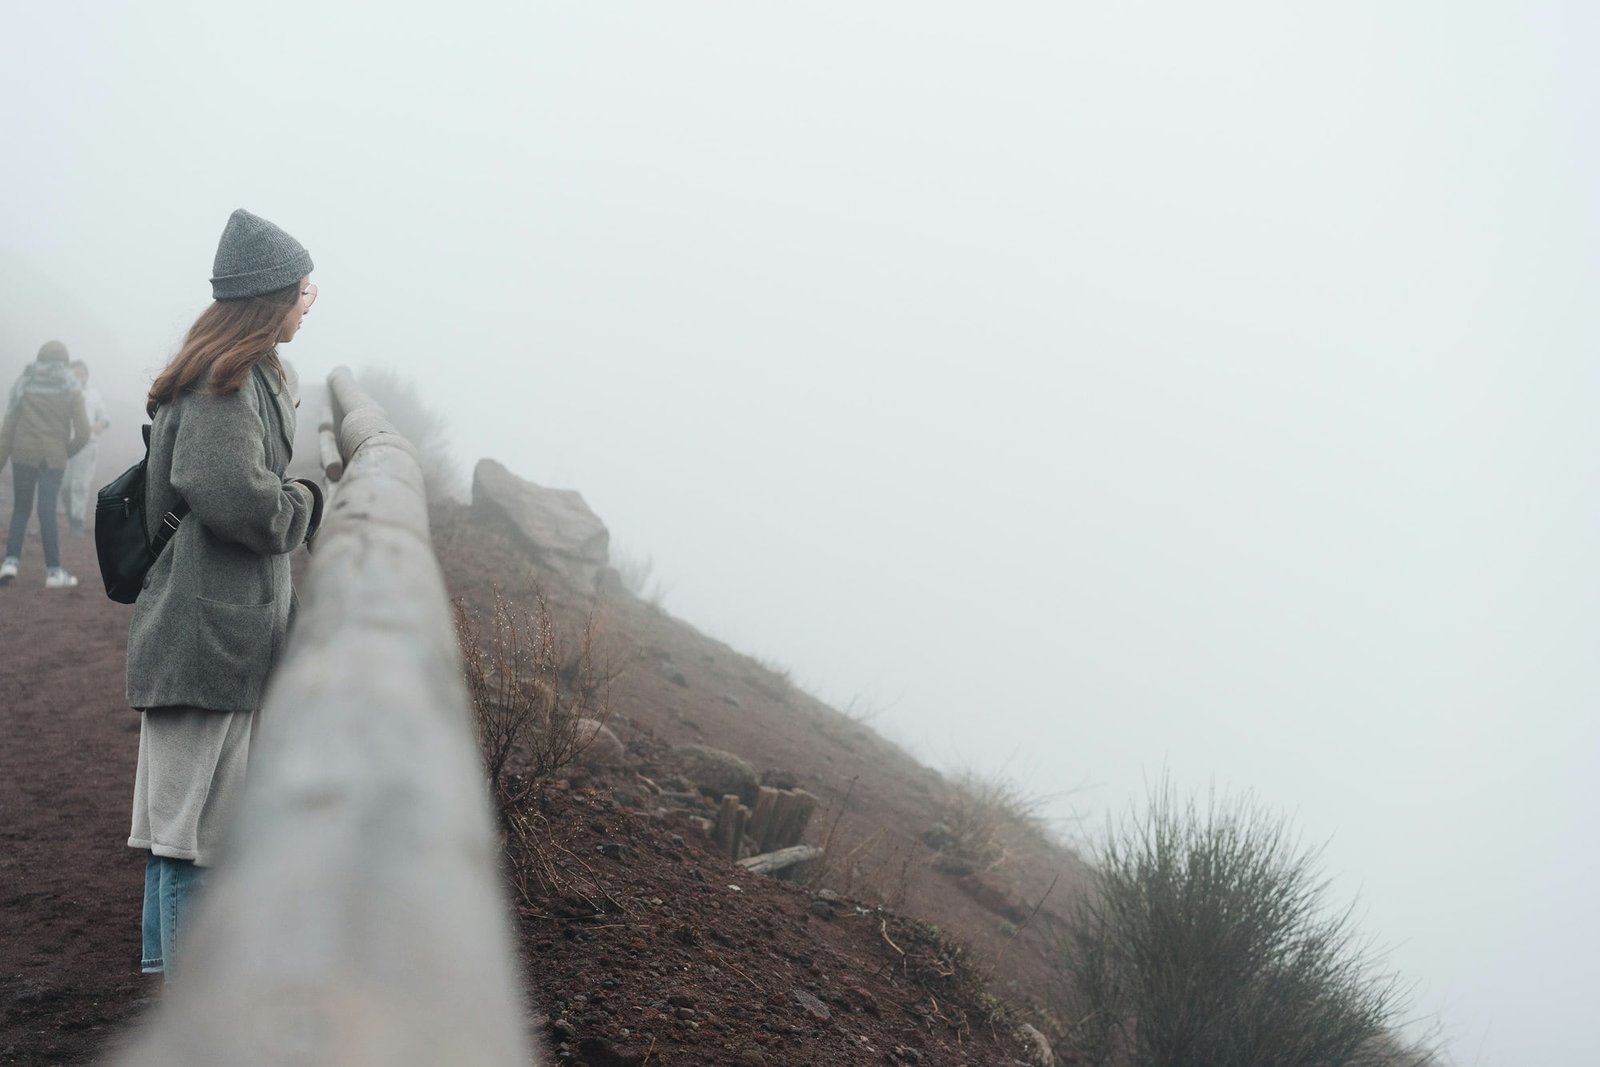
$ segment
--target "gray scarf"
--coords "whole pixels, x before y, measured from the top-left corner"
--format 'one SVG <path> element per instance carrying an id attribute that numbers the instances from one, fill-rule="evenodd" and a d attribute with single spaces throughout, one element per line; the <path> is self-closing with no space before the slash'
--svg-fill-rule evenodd
<path id="1" fill-rule="evenodd" d="M 8 417 L 15 413 L 23 397 L 30 394 L 43 395 L 65 393 L 78 391 L 81 387 L 76 376 L 66 363 L 36 361 L 27 365 L 12 387 L 9 396 L 6 413 Z"/>

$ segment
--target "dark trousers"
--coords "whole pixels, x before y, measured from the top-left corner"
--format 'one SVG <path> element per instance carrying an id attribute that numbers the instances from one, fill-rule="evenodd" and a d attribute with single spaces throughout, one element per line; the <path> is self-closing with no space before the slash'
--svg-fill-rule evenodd
<path id="1" fill-rule="evenodd" d="M 64 472 L 46 467 L 21 464 L 12 461 L 14 491 L 13 509 L 5 555 L 9 557 L 20 556 L 37 490 L 40 534 L 43 545 L 46 567 L 53 568 L 60 567 L 57 518 L 57 503 Z"/>

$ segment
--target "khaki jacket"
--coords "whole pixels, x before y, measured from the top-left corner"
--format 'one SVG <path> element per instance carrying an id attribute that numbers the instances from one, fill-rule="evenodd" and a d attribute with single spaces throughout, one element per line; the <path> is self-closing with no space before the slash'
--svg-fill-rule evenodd
<path id="1" fill-rule="evenodd" d="M 91 431 L 81 391 L 74 390 L 70 392 L 27 394 L 22 397 L 15 411 L 0 424 L 0 468 L 9 459 L 21 466 L 42 466 L 54 470 L 64 470 L 68 460 L 91 440 Z"/>
<path id="2" fill-rule="evenodd" d="M 190 392 L 159 408 L 153 420 L 147 472 L 147 517 L 155 523 L 182 498 L 192 509 L 147 576 L 134 609 L 128 640 L 127 701 L 134 708 L 188 706 L 220 711 L 256 710 L 268 675 L 284 645 L 292 611 L 289 553 L 305 541 L 316 501 L 305 486 L 284 480 L 296 423 L 291 399 L 273 371 L 258 365 L 238 392 L 219 396 Z"/>

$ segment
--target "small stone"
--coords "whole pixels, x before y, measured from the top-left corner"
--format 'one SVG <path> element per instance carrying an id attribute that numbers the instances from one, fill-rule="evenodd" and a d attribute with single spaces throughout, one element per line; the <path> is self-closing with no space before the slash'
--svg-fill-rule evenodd
<path id="1" fill-rule="evenodd" d="M 819 899 L 811 902 L 810 909 L 813 914 L 824 919 L 832 919 L 835 914 L 831 905 L 825 901 Z"/>
<path id="2" fill-rule="evenodd" d="M 847 991 L 848 995 L 855 1004 L 858 1010 L 876 1015 L 880 1013 L 880 1007 L 876 997 L 869 991 L 856 985 Z"/>
<path id="3" fill-rule="evenodd" d="M 827 1022 L 831 1017 L 831 1012 L 818 998 L 804 991 L 796 991 L 794 995 L 794 1002 L 807 1016 L 818 1022 Z"/>
<path id="4" fill-rule="evenodd" d="M 838 893 L 830 889 L 823 888 L 816 891 L 813 895 L 814 899 L 823 901 L 833 904 L 837 904 L 843 899 Z"/>

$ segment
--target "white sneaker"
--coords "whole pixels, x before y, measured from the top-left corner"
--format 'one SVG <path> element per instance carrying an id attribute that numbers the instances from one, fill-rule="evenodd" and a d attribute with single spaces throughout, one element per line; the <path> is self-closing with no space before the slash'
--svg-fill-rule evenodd
<path id="1" fill-rule="evenodd" d="M 46 588 L 71 588 L 78 586 L 78 579 L 61 567 L 48 569 L 45 585 Z"/>
<path id="2" fill-rule="evenodd" d="M 10 584 L 16 577 L 18 573 L 18 559 L 14 557 L 5 557 L 0 563 L 0 585 Z"/>

